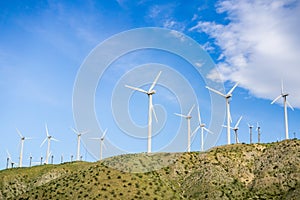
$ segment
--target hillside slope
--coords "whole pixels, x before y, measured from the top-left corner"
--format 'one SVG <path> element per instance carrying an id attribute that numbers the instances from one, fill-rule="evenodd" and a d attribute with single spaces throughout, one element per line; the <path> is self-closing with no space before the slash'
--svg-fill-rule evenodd
<path id="1" fill-rule="evenodd" d="M 0 171 L 0 199 L 296 199 L 300 197 L 300 140 L 287 140 L 278 143 L 266 144 L 255 144 L 249 145 L 245 144 L 229 145 L 214 148 L 204 153 L 195 152 L 189 153 L 161 153 L 148 156 L 144 154 L 123 155 L 110 158 L 100 162 L 93 163 L 79 162 L 67 163 L 59 165 L 48 165 L 29 168 L 19 168 Z M 135 173 L 136 169 L 146 172 Z M 156 170 L 149 172 L 152 168 Z M 161 168 L 162 164 L 166 167 Z"/>

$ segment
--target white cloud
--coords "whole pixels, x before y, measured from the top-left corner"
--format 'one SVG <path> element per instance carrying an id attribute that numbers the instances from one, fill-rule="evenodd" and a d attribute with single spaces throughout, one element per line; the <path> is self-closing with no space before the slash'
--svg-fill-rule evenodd
<path id="1" fill-rule="evenodd" d="M 190 31 L 196 30 L 208 34 L 222 50 L 220 60 L 218 64 L 222 77 L 226 81 L 239 81 L 242 87 L 249 90 L 253 95 L 263 98 L 272 99 L 277 96 L 280 91 L 280 80 L 284 79 L 286 90 L 291 94 L 290 101 L 294 106 L 300 107 L 300 78 L 298 77 L 300 73 L 300 37 L 300 30 L 299 26 L 300 22 L 300 2 L 295 0 L 278 0 L 250 1 L 226 0 L 220 1 L 217 5 L 217 12 L 227 14 L 229 22 L 228 24 L 218 24 L 214 22 L 199 21 L 197 25 L 191 28 Z M 210 78 L 215 77 L 211 71 Z"/>

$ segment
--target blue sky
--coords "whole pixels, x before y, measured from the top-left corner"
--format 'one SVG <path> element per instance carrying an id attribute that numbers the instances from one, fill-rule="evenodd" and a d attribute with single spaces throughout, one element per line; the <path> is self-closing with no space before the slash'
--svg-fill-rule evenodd
<path id="1" fill-rule="evenodd" d="M 13 161 L 17 162 L 19 155 L 19 137 L 15 129 L 18 128 L 24 136 L 34 138 L 25 142 L 23 165 L 28 165 L 28 158 L 31 153 L 34 161 L 38 161 L 40 156 L 45 154 L 47 146 L 39 147 L 45 136 L 45 123 L 47 123 L 51 134 L 61 142 L 52 142 L 51 151 L 57 164 L 62 153 L 67 161 L 76 151 L 76 135 L 69 129 L 76 126 L 73 118 L 72 101 L 74 86 L 81 65 L 93 49 L 102 42 L 118 33 L 132 29 L 147 27 L 159 27 L 177 31 L 182 33 L 199 43 L 211 57 L 216 64 L 227 92 L 235 82 L 240 82 L 240 86 L 235 90 L 231 103 L 231 112 L 234 123 L 243 114 L 239 130 L 241 142 L 249 142 L 249 137 L 247 123 L 255 124 L 259 122 L 262 128 L 262 142 L 271 142 L 284 139 L 283 110 L 281 104 L 270 105 L 271 101 L 280 94 L 280 81 L 284 80 L 285 89 L 290 95 L 288 99 L 295 108 L 295 112 L 289 109 L 290 138 L 295 133 L 300 138 L 300 112 L 299 65 L 300 41 L 299 37 L 300 2 L 296 0 L 243 1 L 232 0 L 220 1 L 150 1 L 146 0 L 134 1 L 125 0 L 111 1 L 91 1 L 16 1 L 0 1 L 0 88 L 1 92 L 0 105 L 1 114 L 0 137 L 0 168 L 5 168 L 7 155 L 6 150 L 10 152 Z M 211 113 L 210 94 L 205 88 L 205 83 L 189 63 L 175 55 L 161 51 L 148 49 L 129 53 L 120 57 L 109 68 L 103 76 L 95 92 L 95 112 L 102 129 L 108 128 L 107 141 L 124 150 L 120 153 L 146 152 L 146 140 L 135 140 L 125 136 L 114 120 L 111 107 L 112 96 L 118 83 L 130 79 L 126 74 L 147 63 L 155 63 L 165 65 L 177 72 L 185 79 L 194 91 L 201 110 L 203 121 L 210 125 Z M 186 121 L 174 116 L 173 112 L 181 112 L 179 101 L 171 91 L 158 84 L 154 102 L 159 118 L 164 120 L 154 124 L 157 136 L 154 140 L 153 151 L 159 151 L 176 134 L 186 134 Z M 128 112 L 134 123 L 143 130 L 141 134 L 146 136 L 147 112 L 147 99 L 143 94 L 131 93 L 124 86 L 124 91 L 131 95 L 128 101 Z M 140 85 L 146 90 L 160 67 L 155 64 L 152 70 L 140 77 L 148 84 Z M 193 139 L 191 150 L 199 151 L 199 132 Z M 226 134 L 224 129 L 215 145 L 226 145 Z M 82 148 L 83 159 L 91 161 L 96 159 Z M 115 155 L 116 151 L 110 151 L 110 144 L 104 151 L 104 157 Z M 197 113 L 193 110 L 192 131 L 196 128 L 196 119 Z M 219 82 L 213 70 L 207 78 Z M 191 104 L 181 108 L 186 113 Z M 167 75 L 163 71 L 161 79 L 167 79 Z M 173 151 L 185 151 L 181 146 Z"/>

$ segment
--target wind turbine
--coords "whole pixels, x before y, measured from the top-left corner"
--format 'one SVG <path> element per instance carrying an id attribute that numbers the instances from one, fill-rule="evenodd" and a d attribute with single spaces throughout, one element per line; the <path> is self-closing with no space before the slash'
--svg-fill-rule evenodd
<path id="1" fill-rule="evenodd" d="M 107 133 L 107 129 L 105 129 L 105 131 L 103 133 L 102 137 L 98 138 L 89 138 L 95 140 L 99 140 L 100 142 L 100 160 L 102 160 L 103 147 L 105 147 L 104 141 L 106 133 Z"/>
<path id="2" fill-rule="evenodd" d="M 191 117 L 192 119 L 191 113 L 195 105 L 193 105 L 191 109 L 189 111 L 187 115 L 186 115 L 175 113 L 174 114 L 180 117 L 182 117 L 188 120 L 187 121 L 188 126 L 187 124 L 188 132 L 188 150 L 186 151 L 190 152 L 190 148 L 191 144 L 190 139 L 191 139 L 191 135 L 190 130 L 191 132 L 190 127 L 190 123 Z"/>
<path id="3" fill-rule="evenodd" d="M 10 168 L 9 167 L 9 165 L 11 161 L 11 156 L 8 151 L 9 150 L 6 150 L 7 154 L 7 160 L 6 169 Z"/>
<path id="4" fill-rule="evenodd" d="M 207 86 L 205 87 L 209 90 L 225 98 L 226 100 L 227 119 L 227 141 L 229 145 L 231 143 L 230 136 L 230 123 L 231 119 L 230 112 L 230 107 L 229 100 L 232 96 L 232 93 L 236 87 L 237 87 L 239 83 L 236 83 L 227 94 L 224 94 L 218 91 Z"/>
<path id="5" fill-rule="evenodd" d="M 235 134 L 235 140 L 237 145 L 239 142 L 238 137 L 238 133 L 239 127 L 238 127 L 240 122 L 242 118 L 242 116 L 241 116 L 234 127 L 232 129 L 234 130 Z"/>
<path id="6" fill-rule="evenodd" d="M 196 128 L 192 134 L 193 136 L 201 127 L 201 151 L 204 151 L 204 131 L 206 131 L 212 134 L 214 133 L 212 132 L 204 126 L 206 126 L 203 122 L 202 124 L 201 118 L 199 106 L 198 107 L 198 120 L 199 124 L 197 128 Z"/>
<path id="7" fill-rule="evenodd" d="M 16 130 L 19 136 L 20 136 L 21 142 L 20 140 L 21 146 L 20 150 L 19 163 L 19 167 L 22 167 L 23 154 L 24 142 L 26 139 L 30 139 L 32 138 L 27 138 L 22 135 L 20 131 L 16 128 Z"/>
<path id="8" fill-rule="evenodd" d="M 76 130 L 73 128 L 70 129 L 77 135 L 77 149 L 76 160 L 79 161 L 80 159 L 80 144 L 81 136 L 87 133 L 89 131 L 80 132 Z"/>
<path id="9" fill-rule="evenodd" d="M 253 130 L 253 125 L 251 125 L 248 123 L 249 130 L 250 136 L 250 144 L 252 144 L 252 140 Z"/>
<path id="10" fill-rule="evenodd" d="M 148 91 L 144 90 L 140 88 L 134 87 L 127 85 L 125 85 L 125 87 L 138 91 L 144 93 L 148 95 L 149 102 L 148 109 L 148 145 L 147 152 L 150 153 L 151 153 L 151 149 L 152 143 L 151 145 L 152 129 L 152 111 L 157 122 L 157 117 L 153 107 L 152 100 L 152 95 L 156 93 L 156 92 L 157 91 L 153 90 L 161 74 L 161 70 L 156 77 L 154 81 Z"/>
<path id="11" fill-rule="evenodd" d="M 230 129 L 232 129 L 234 131 L 235 135 L 235 143 L 238 144 L 239 142 L 238 137 L 238 133 L 239 127 L 238 126 L 242 118 L 242 116 L 241 116 L 234 127 L 230 127 Z M 227 126 L 225 125 L 222 126 L 227 128 Z"/>
<path id="12" fill-rule="evenodd" d="M 284 113 L 285 129 L 285 138 L 288 139 L 289 139 L 289 138 L 288 131 L 289 133 L 288 125 L 288 121 L 287 108 L 287 104 L 293 111 L 294 109 L 291 105 L 287 100 L 287 96 L 289 95 L 288 93 L 284 93 L 283 86 L 283 82 L 282 80 L 281 87 L 281 94 L 270 103 L 273 104 L 278 101 L 282 96 L 283 100 L 284 108 Z"/>
<path id="13" fill-rule="evenodd" d="M 7 167 L 8 169 L 9 163 L 11 164 L 11 168 L 13 168 L 16 163 L 14 162 L 13 161 L 9 152 L 7 151 L 9 150 L 6 150 L 8 158 L 7 161 Z"/>
<path id="14" fill-rule="evenodd" d="M 45 142 L 48 141 L 48 143 L 46 155 L 46 159 L 45 164 L 48 164 L 49 154 L 50 156 L 50 146 L 51 140 L 56 141 L 60 141 L 56 139 L 55 139 L 53 136 L 49 135 L 47 124 L 45 125 L 46 133 L 46 137 L 42 143 L 41 143 L 40 147 L 42 147 Z"/>
<path id="15" fill-rule="evenodd" d="M 258 135 L 258 143 L 260 143 L 261 131 L 260 130 L 261 128 L 258 122 L 257 123 L 257 130 L 256 128 Z"/>

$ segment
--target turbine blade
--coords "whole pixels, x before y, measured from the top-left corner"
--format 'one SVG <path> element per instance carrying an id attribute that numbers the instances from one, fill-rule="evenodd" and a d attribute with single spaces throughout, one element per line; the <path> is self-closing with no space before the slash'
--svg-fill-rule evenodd
<path id="1" fill-rule="evenodd" d="M 81 132 L 81 135 L 84 135 L 88 133 L 90 131 L 89 130 Z"/>
<path id="2" fill-rule="evenodd" d="M 125 87 L 130 88 L 130 89 L 138 91 L 143 93 L 148 94 L 148 92 L 142 89 L 136 87 L 128 86 L 130 85 L 125 85 Z"/>
<path id="3" fill-rule="evenodd" d="M 242 118 L 242 115 L 237 122 L 234 128 L 238 128 L 238 126 Z"/>
<path id="4" fill-rule="evenodd" d="M 187 116 L 181 114 L 175 113 L 174 114 L 180 117 L 187 118 Z"/>
<path id="5" fill-rule="evenodd" d="M 102 143 L 103 148 L 106 149 L 107 149 L 107 147 L 105 143 L 103 142 L 105 141 L 101 141 Z"/>
<path id="6" fill-rule="evenodd" d="M 42 147 L 45 142 L 46 142 L 47 138 L 47 136 L 41 144 L 40 147 Z"/>
<path id="7" fill-rule="evenodd" d="M 271 104 L 273 104 L 277 101 L 283 96 L 281 95 L 280 95 L 272 101 Z"/>
<path id="8" fill-rule="evenodd" d="M 200 112 L 199 105 L 198 108 L 198 117 L 199 123 L 201 126 L 202 122 Z"/>
<path id="9" fill-rule="evenodd" d="M 154 81 L 148 91 L 148 92 L 152 91 L 156 84 L 162 72 L 161 70 L 156 77 Z"/>
<path id="10" fill-rule="evenodd" d="M 102 138 L 104 138 L 107 132 L 107 129 L 105 129 L 103 133 Z"/>
<path id="11" fill-rule="evenodd" d="M 187 115 L 190 116 L 192 112 L 193 108 L 194 110 L 195 105 L 195 103 L 191 108 Z"/>
<path id="12" fill-rule="evenodd" d="M 80 133 L 72 127 L 69 128 L 77 135 L 81 134 Z"/>
<path id="13" fill-rule="evenodd" d="M 284 85 L 283 87 L 284 83 L 283 85 L 283 80 L 281 80 L 281 93 L 283 96 L 284 92 Z"/>
<path id="14" fill-rule="evenodd" d="M 202 127 L 198 126 L 192 133 L 191 136 L 193 136 L 199 129 L 200 128 Z"/>
<path id="15" fill-rule="evenodd" d="M 6 150 L 7 155 L 10 160 L 11 160 L 11 156 L 8 150 Z"/>
<path id="16" fill-rule="evenodd" d="M 212 134 L 215 134 L 213 132 L 208 129 L 204 127 L 203 128 L 204 130 Z"/>
<path id="17" fill-rule="evenodd" d="M 101 138 L 90 138 L 88 139 L 95 140 L 101 140 Z"/>
<path id="18" fill-rule="evenodd" d="M 49 134 L 47 124 L 45 124 L 46 134 L 48 138 Z"/>
<path id="19" fill-rule="evenodd" d="M 50 140 L 52 140 L 58 142 L 60 141 L 54 138 L 52 136 Z"/>
<path id="20" fill-rule="evenodd" d="M 228 95 L 232 94 L 232 93 L 237 86 L 238 86 L 239 82 L 237 82 L 227 94 Z"/>
<path id="21" fill-rule="evenodd" d="M 206 87 L 207 89 L 221 96 L 226 98 L 226 95 L 225 95 L 218 91 L 207 86 Z"/>
<path id="22" fill-rule="evenodd" d="M 229 114 L 228 112 L 230 121 L 232 124 L 232 119 L 230 109 L 228 110 L 229 112 Z"/>
<path id="23" fill-rule="evenodd" d="M 286 100 L 287 105 L 294 111 L 294 109 L 290 103 L 289 104 L 288 100 Z"/>
<path id="24" fill-rule="evenodd" d="M 156 121 L 156 123 L 158 123 L 158 119 L 154 108 L 152 104 L 151 106 L 151 110 L 153 113 L 154 117 Z"/>
<path id="25" fill-rule="evenodd" d="M 20 138 L 24 138 L 23 137 L 20 131 L 16 128 L 16 130 L 18 134 L 20 137 Z"/>

